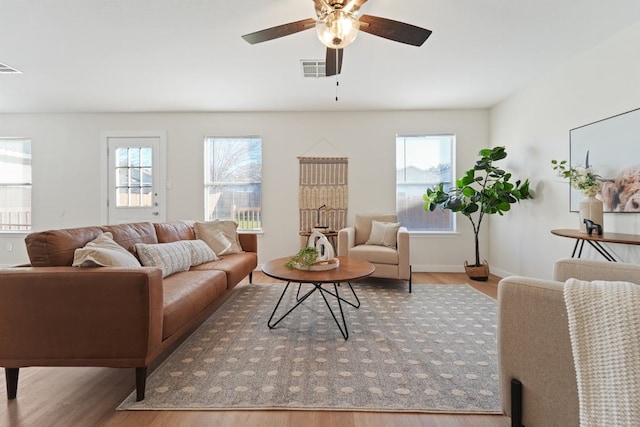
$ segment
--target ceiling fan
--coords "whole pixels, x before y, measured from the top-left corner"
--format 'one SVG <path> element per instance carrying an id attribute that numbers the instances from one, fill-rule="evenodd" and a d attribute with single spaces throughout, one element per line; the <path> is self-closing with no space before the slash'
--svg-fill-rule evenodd
<path id="1" fill-rule="evenodd" d="M 326 76 L 340 75 L 343 59 L 343 48 L 354 41 L 359 30 L 390 40 L 415 46 L 421 46 L 431 34 L 432 31 L 409 24 L 384 18 L 368 15 L 359 15 L 359 9 L 368 0 L 314 0 L 317 19 L 310 18 L 277 26 L 241 36 L 244 40 L 251 44 L 264 42 L 286 36 L 315 27 L 320 41 L 327 47 L 326 54 Z"/>

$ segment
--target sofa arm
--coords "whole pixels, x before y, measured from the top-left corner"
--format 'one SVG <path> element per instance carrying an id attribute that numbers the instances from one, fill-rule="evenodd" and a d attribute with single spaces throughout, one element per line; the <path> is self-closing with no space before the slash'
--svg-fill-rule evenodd
<path id="1" fill-rule="evenodd" d="M 563 296 L 563 283 L 513 276 L 501 280 L 498 286 L 499 317 L 498 322 L 498 352 L 502 405 L 505 414 L 511 416 L 510 383 L 513 378 L 520 380 L 523 388 L 522 422 L 527 426 L 577 426 L 579 417 L 577 385 L 570 341 L 566 308 Z"/>
<path id="2" fill-rule="evenodd" d="M 116 268 L 32 267 L 0 269 L 0 366 L 9 367 L 38 366 L 90 366 L 135 367 L 146 366 L 160 350 L 162 331 L 163 303 L 162 274 L 160 269 L 146 267 L 134 269 Z"/>
<path id="3" fill-rule="evenodd" d="M 337 256 L 348 256 L 348 251 L 355 246 L 355 227 L 347 227 L 342 229 L 338 233 Z"/>
<path id="4" fill-rule="evenodd" d="M 588 281 L 598 280 L 617 281 L 623 281 L 640 284 L 640 265 L 596 260 L 590 260 L 574 258 L 560 259 L 554 264 L 554 280 L 564 282 L 570 278 Z"/>
<path id="5" fill-rule="evenodd" d="M 246 252 L 252 252 L 257 253 L 258 249 L 257 238 L 257 233 L 248 233 L 238 232 L 238 239 L 242 248 Z"/>
<path id="6" fill-rule="evenodd" d="M 400 227 L 397 234 L 397 247 L 399 259 L 399 277 L 405 279 L 409 279 L 411 274 L 410 263 L 410 236 L 408 231 L 406 227 Z"/>

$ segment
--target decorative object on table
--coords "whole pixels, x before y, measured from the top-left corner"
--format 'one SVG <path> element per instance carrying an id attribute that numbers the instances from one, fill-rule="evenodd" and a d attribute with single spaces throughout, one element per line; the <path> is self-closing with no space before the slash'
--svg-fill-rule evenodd
<path id="1" fill-rule="evenodd" d="M 590 235 L 595 231 L 597 235 L 601 235 L 603 234 L 601 225 L 595 223 L 590 220 L 585 218 L 584 221 L 587 230 L 587 234 Z"/>
<path id="2" fill-rule="evenodd" d="M 472 280 L 487 280 L 489 275 L 489 267 L 486 261 L 480 263 L 479 242 L 479 235 L 483 219 L 485 215 L 497 214 L 501 215 L 510 210 L 510 205 L 521 200 L 533 198 L 529 190 L 529 180 L 510 182 L 512 174 L 494 166 L 494 162 L 507 158 L 505 147 L 498 147 L 482 149 L 479 153 L 480 159 L 476 161 L 474 167 L 468 170 L 463 177 L 457 180 L 455 187 L 445 189 L 443 182 L 427 190 L 423 197 L 425 211 L 432 211 L 438 206 L 442 209 L 448 209 L 452 211 L 461 213 L 469 219 L 473 227 L 475 247 L 475 262 L 472 266 L 465 262 L 465 271 Z"/>
<path id="3" fill-rule="evenodd" d="M 318 261 L 326 261 L 335 258 L 335 251 L 333 247 L 326 236 L 322 233 L 318 231 L 314 231 L 309 237 L 307 247 L 312 247 L 316 249 L 318 254 Z"/>
<path id="4" fill-rule="evenodd" d="M 580 231 L 585 233 L 589 232 L 586 221 L 589 221 L 596 224 L 599 224 L 601 232 L 598 234 L 602 234 L 603 214 L 603 202 L 594 196 L 588 196 L 579 203 L 579 217 L 581 220 L 580 227 Z"/>
<path id="5" fill-rule="evenodd" d="M 321 271 L 333 269 L 339 267 L 339 261 L 335 256 L 335 252 L 327 237 L 320 232 L 314 231 L 309 237 L 307 246 L 303 248 L 293 257 L 286 263 L 286 267 L 303 270 L 316 271 Z"/>
<path id="6" fill-rule="evenodd" d="M 320 212 L 322 209 L 326 209 L 327 207 L 326 202 L 319 207 L 317 209 L 317 220 L 316 225 L 315 225 L 313 230 L 322 232 L 323 231 L 328 230 L 329 227 L 326 225 L 322 225 L 321 221 L 320 220 Z"/>
<path id="7" fill-rule="evenodd" d="M 638 142 L 640 135 L 640 108 L 593 122 L 570 130 L 570 157 L 569 162 L 571 166 L 579 166 L 589 150 L 593 165 L 593 172 L 600 175 L 600 189 L 597 198 L 603 201 L 603 212 L 610 212 L 631 213 L 640 212 L 640 184 L 640 146 Z M 583 198 L 578 190 L 572 188 L 570 192 L 570 211 L 579 212 L 579 202 Z"/>
<path id="8" fill-rule="evenodd" d="M 585 197 L 579 204 L 579 228 L 581 232 L 587 233 L 585 219 L 589 220 L 601 226 L 603 225 L 603 202 L 595 197 L 601 189 L 601 179 L 599 175 L 595 173 L 589 163 L 589 151 L 587 151 L 585 158 L 585 166 L 568 167 L 566 160 L 560 161 L 552 160 L 553 170 L 557 171 L 558 175 L 564 178 L 569 179 L 571 187 L 582 192 Z"/>

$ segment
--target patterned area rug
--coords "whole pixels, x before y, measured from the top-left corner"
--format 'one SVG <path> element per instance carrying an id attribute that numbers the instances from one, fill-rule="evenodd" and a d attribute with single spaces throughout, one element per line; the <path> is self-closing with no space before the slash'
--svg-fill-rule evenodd
<path id="1" fill-rule="evenodd" d="M 467 285 L 413 285 L 413 293 L 408 294 L 406 284 L 397 285 L 369 280 L 365 282 L 355 282 L 353 286 L 361 302 L 359 310 L 342 303 L 350 336 L 347 341 L 343 338 L 320 293 L 316 292 L 274 329 L 268 329 L 267 322 L 283 289 L 279 284 L 255 284 L 242 287 L 148 377 L 145 401 L 135 402 L 134 392 L 119 406 L 119 410 L 216 410 L 261 409 L 476 413 L 501 413 L 497 370 L 496 301 Z M 291 285 L 283 302 L 292 306 L 295 302 L 297 286 Z M 347 285 L 339 286 L 341 297 L 354 301 Z"/>

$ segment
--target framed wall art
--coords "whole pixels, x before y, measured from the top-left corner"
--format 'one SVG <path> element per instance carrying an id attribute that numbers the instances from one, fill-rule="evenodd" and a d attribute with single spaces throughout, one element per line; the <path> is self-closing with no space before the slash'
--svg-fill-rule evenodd
<path id="1" fill-rule="evenodd" d="M 570 130 L 570 167 L 577 167 L 591 166 L 595 174 L 600 175 L 601 187 L 596 197 L 603 201 L 604 212 L 640 212 L 640 108 L 578 127 Z M 578 211 L 578 204 L 584 197 L 579 190 L 571 188 L 570 193 L 570 208 L 571 212 Z"/>

